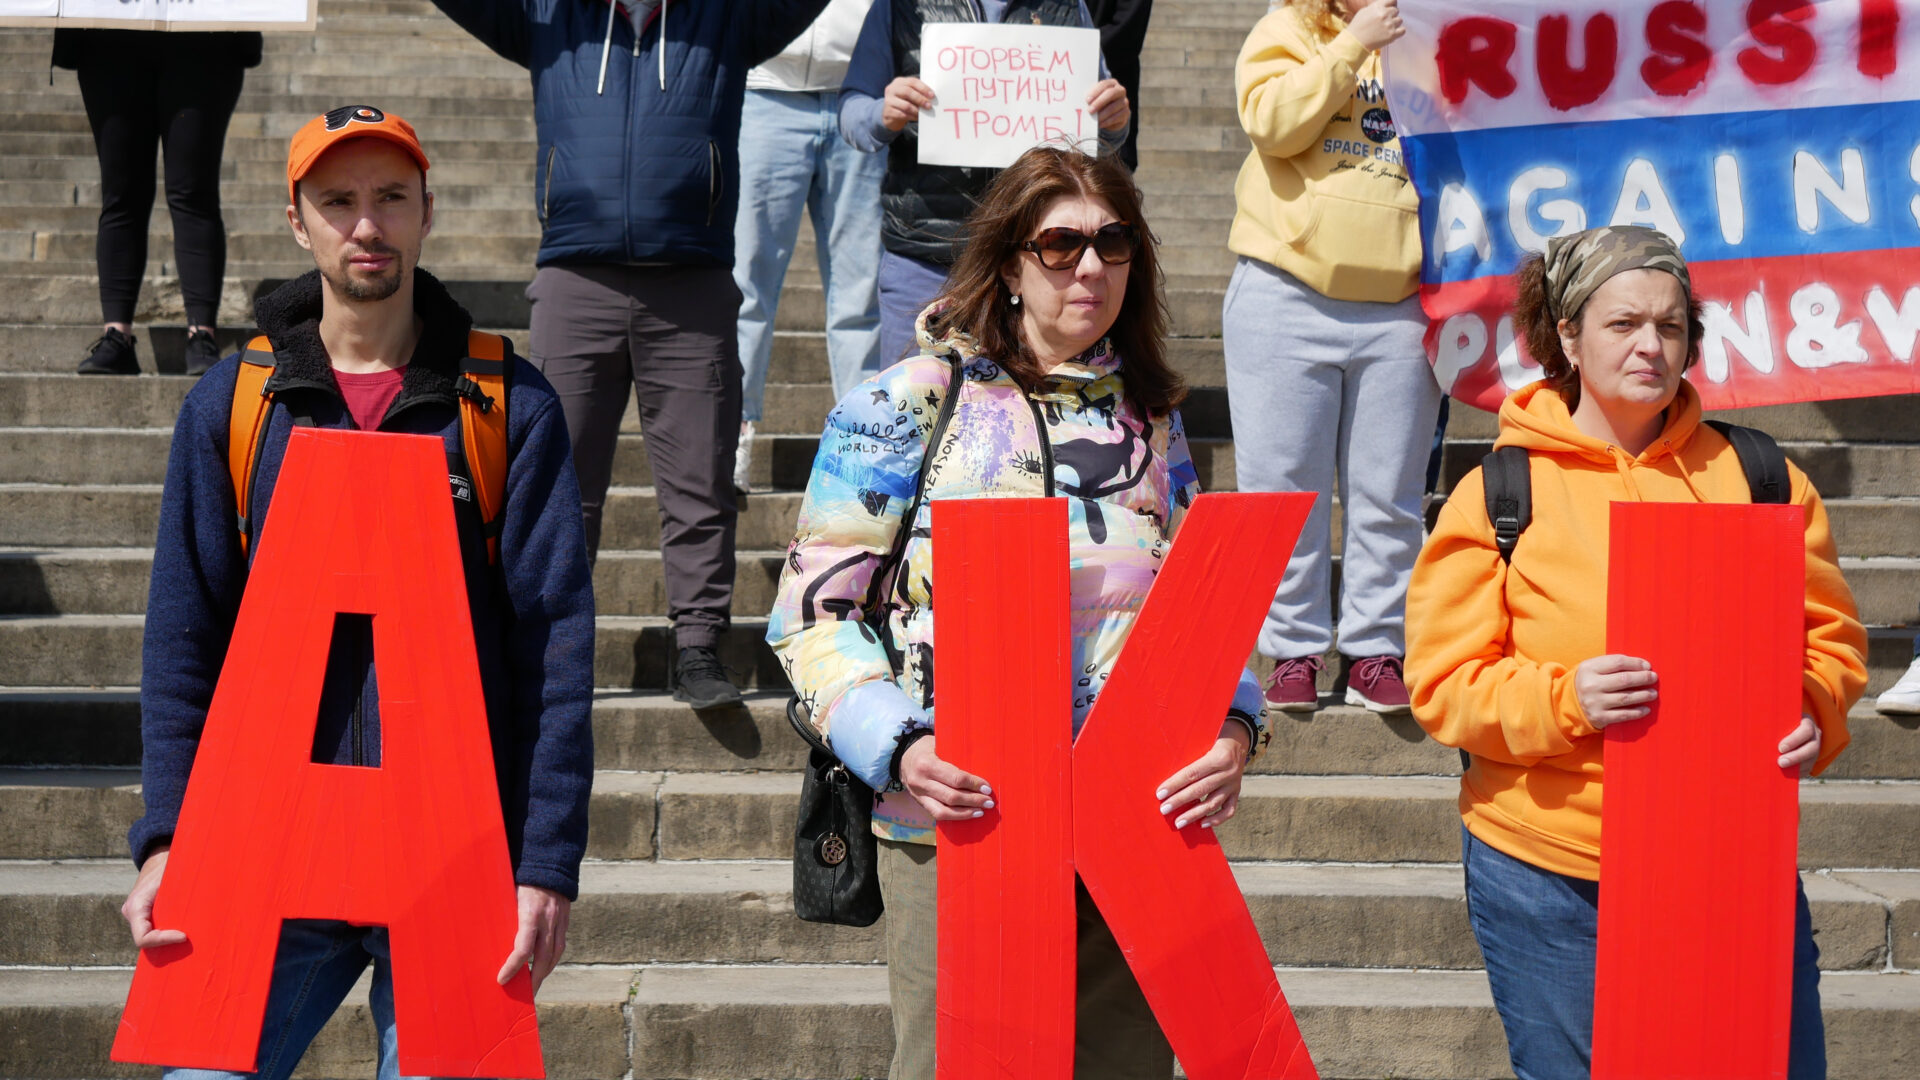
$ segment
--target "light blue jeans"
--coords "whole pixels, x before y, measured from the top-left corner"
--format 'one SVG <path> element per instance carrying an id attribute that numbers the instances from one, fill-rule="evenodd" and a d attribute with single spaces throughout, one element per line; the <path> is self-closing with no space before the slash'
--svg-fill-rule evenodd
<path id="1" fill-rule="evenodd" d="M 368 1003 L 379 1039 L 377 1080 L 398 1080 L 397 1043 L 388 931 L 382 927 L 356 926 L 333 920 L 285 920 L 279 939 L 254 1074 L 192 1069 L 167 1069 L 162 1080 L 287 1080 L 308 1047 L 339 1006 L 370 960 L 374 967 Z"/>
<path id="2" fill-rule="evenodd" d="M 879 321 L 877 290 L 881 224 L 880 189 L 887 155 L 857 151 L 839 135 L 837 93 L 750 90 L 746 93 L 739 143 L 741 190 L 736 229 L 738 246 L 733 273 L 742 298 L 738 322 L 739 355 L 744 369 L 743 419 L 755 423 L 761 419 L 780 291 L 795 247 L 802 212 L 811 214 L 819 270 L 825 293 L 828 356 L 836 401 L 878 367 Z"/>
<path id="3" fill-rule="evenodd" d="M 1507 1036 L 1511 1063 L 1518 1080 L 1583 1080 L 1590 1072 L 1599 883 L 1556 874 L 1499 852 L 1462 828 L 1463 857 L 1470 924 L 1484 958 L 1494 1001 Z M 1806 895 L 1796 876 L 1796 916 L 1787 1078 L 1791 1080 L 1825 1080 L 1824 1026 L 1820 1003 L 1818 958 Z"/>

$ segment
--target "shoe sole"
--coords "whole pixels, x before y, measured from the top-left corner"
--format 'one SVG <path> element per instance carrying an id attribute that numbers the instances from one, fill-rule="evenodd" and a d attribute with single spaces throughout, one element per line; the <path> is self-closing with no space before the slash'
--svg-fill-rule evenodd
<path id="1" fill-rule="evenodd" d="M 1268 707 L 1291 713 L 1309 713 L 1318 711 L 1321 707 L 1320 700 L 1317 698 L 1311 701 L 1293 701 L 1282 703 L 1267 701 Z"/>
<path id="2" fill-rule="evenodd" d="M 697 699 L 681 688 L 676 688 L 673 695 L 674 700 L 689 704 L 693 708 L 697 710 L 712 708 L 722 705 L 739 703 L 743 701 L 743 696 L 738 689 L 733 689 L 730 695 L 723 695 L 706 699 Z"/>
<path id="3" fill-rule="evenodd" d="M 1901 716 L 1920 715 L 1920 701 L 1908 702 L 1877 702 L 1875 708 L 1880 714 Z"/>
<path id="4" fill-rule="evenodd" d="M 1346 695 L 1346 704 L 1361 706 L 1374 713 L 1386 715 L 1409 714 L 1411 710 L 1409 704 L 1385 704 L 1373 701 L 1357 689 L 1349 686 Z"/>

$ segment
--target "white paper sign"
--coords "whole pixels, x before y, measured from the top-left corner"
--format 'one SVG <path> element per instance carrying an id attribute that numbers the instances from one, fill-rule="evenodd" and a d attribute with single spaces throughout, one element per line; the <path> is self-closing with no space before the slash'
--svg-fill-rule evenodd
<path id="1" fill-rule="evenodd" d="M 934 108 L 920 112 L 918 160 L 925 164 L 1005 168 L 1027 150 L 1041 144 L 1071 145 L 1090 155 L 1097 152 L 1098 124 L 1086 101 L 1099 76 L 1100 48 L 1097 29 L 978 23 L 928 23 L 923 28 L 920 78 L 934 91 Z"/>
<path id="2" fill-rule="evenodd" d="M 39 25 L 160 30 L 313 30 L 317 19 L 317 0 L 0 0 L 0 25 Z"/>

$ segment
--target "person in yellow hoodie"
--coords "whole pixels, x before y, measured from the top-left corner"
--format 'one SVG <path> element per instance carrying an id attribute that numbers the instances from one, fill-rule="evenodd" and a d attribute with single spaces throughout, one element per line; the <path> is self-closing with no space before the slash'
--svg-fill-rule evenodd
<path id="1" fill-rule="evenodd" d="M 1610 226 L 1553 240 L 1520 268 L 1516 321 L 1547 377 L 1512 394 L 1501 407 L 1498 445 L 1527 448 L 1534 516 L 1505 562 L 1497 546 L 1478 469 L 1454 487 L 1414 570 L 1408 607 L 1409 679 L 1414 717 L 1436 740 L 1471 754 L 1460 797 L 1469 914 L 1520 1080 L 1588 1076 L 1601 836 L 1603 728 L 1647 716 L 1660 676 L 1640 658 L 1605 654 L 1611 501 L 1749 502 L 1752 492 L 1731 443 L 1701 421 L 1700 398 L 1681 374 L 1698 356 L 1702 327 L 1684 260 L 1668 238 L 1649 228 Z M 1815 774 L 1847 745 L 1846 713 L 1864 690 L 1866 635 L 1840 571 L 1826 511 L 1804 472 L 1789 464 L 1790 500 L 1805 509 L 1806 579 L 1802 722 L 1778 742 L 1779 766 Z M 1816 960 L 1805 893 L 1798 894 L 1789 1078 L 1826 1076 Z"/>
<path id="2" fill-rule="evenodd" d="M 1416 295 L 1421 252 L 1416 197 L 1386 103 L 1379 51 L 1404 33 L 1396 0 L 1288 0 L 1254 25 L 1235 67 L 1239 117 L 1253 147 L 1239 175 L 1229 247 L 1239 256 L 1223 305 L 1224 354 L 1239 488 L 1244 491 L 1311 491 L 1320 494 L 1259 637 L 1258 650 L 1277 664 L 1263 686 L 1268 704 L 1294 712 L 1317 709 L 1316 674 L 1334 641 L 1349 662 L 1347 701 L 1380 712 L 1405 712 L 1409 704 L 1402 673 L 1405 590 L 1423 536 L 1422 495 L 1441 396 L 1422 345 L 1427 323 Z M 1344 516 L 1342 582 L 1337 629 L 1331 599 L 1331 513 L 1336 477 Z"/>

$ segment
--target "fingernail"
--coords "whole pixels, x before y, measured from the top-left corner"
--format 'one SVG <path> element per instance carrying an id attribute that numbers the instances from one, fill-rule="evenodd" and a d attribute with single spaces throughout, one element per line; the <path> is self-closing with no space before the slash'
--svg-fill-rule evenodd
<path id="1" fill-rule="evenodd" d="M 984 811 L 980 810 L 973 811 L 972 817 L 976 819 L 984 816 Z"/>
<path id="2" fill-rule="evenodd" d="M 1173 808 L 1172 803 L 1163 803 L 1160 807 L 1160 813 L 1164 815 L 1171 812 Z"/>
<path id="3" fill-rule="evenodd" d="M 1156 790 L 1156 798 L 1158 799 L 1165 800 L 1170 793 L 1168 789 L 1164 788 Z"/>
<path id="4" fill-rule="evenodd" d="M 985 809 L 990 809 L 994 808 L 995 804 L 994 800 L 988 798 L 983 805 Z"/>
<path id="5" fill-rule="evenodd" d="M 1209 829 L 1209 830 L 1213 828 L 1213 822 L 1206 822 L 1202 824 L 1202 829 Z"/>
<path id="6" fill-rule="evenodd" d="M 1186 828 L 1188 822 L 1188 818 L 1181 818 L 1176 821 L 1176 829 Z"/>
<path id="7" fill-rule="evenodd" d="M 983 794 L 991 795 L 992 791 L 991 786 L 983 783 L 980 787 L 979 791 Z"/>

